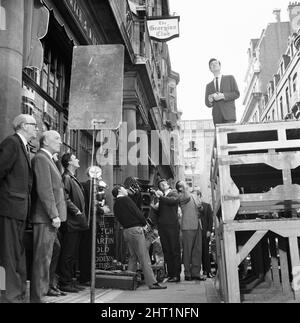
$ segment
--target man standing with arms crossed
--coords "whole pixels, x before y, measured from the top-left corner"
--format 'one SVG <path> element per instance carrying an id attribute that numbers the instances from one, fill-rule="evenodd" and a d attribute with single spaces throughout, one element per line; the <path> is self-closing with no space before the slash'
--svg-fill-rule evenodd
<path id="1" fill-rule="evenodd" d="M 235 78 L 231 75 L 221 75 L 221 64 L 218 60 L 213 58 L 209 62 L 209 66 L 210 70 L 214 76 L 214 80 L 208 84 L 206 88 L 205 101 L 206 106 L 213 109 L 212 112 L 214 125 L 228 123 L 236 123 L 236 113 L 235 100 L 239 98 L 240 94 Z"/>
<path id="2" fill-rule="evenodd" d="M 32 165 L 34 173 L 35 197 L 32 210 L 33 234 L 33 262 L 31 288 L 31 302 L 36 303 L 44 303 L 43 297 L 47 294 L 49 286 L 49 281 L 50 267 L 54 243 L 59 244 L 57 236 L 57 232 L 62 222 L 66 222 L 67 212 L 63 181 L 62 177 L 52 158 L 55 153 L 59 153 L 62 142 L 59 132 L 54 131 L 46 131 L 40 139 L 40 146 L 41 148 L 33 159 Z"/>
<path id="3" fill-rule="evenodd" d="M 23 242 L 27 218 L 30 210 L 30 197 L 32 185 L 32 172 L 29 153 L 28 142 L 37 137 L 37 126 L 36 121 L 33 116 L 23 114 L 16 117 L 13 122 L 13 126 L 15 134 L 6 138 L 0 145 L 0 267 L 5 268 L 6 284 L 6 290 L 3 294 L 2 301 L 6 303 L 20 303 L 24 301 L 26 286 L 26 271 L 25 250 Z"/>

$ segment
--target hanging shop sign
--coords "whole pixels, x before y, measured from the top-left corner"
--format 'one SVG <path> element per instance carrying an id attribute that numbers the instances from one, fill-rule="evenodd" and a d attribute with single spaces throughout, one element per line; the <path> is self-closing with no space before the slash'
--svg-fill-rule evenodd
<path id="1" fill-rule="evenodd" d="M 178 16 L 171 16 L 173 17 L 161 18 L 163 17 L 153 18 L 147 18 L 147 23 L 149 34 L 151 39 L 161 42 L 165 42 L 177 37 L 179 37 L 179 25 L 180 17 Z"/>

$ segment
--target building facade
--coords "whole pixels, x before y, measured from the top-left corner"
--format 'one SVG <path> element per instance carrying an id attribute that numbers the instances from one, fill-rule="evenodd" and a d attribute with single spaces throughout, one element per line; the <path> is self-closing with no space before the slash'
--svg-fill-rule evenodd
<path id="1" fill-rule="evenodd" d="M 268 24 L 265 30 L 263 30 L 260 38 L 251 40 L 249 49 L 248 50 L 248 59 L 249 63 L 245 79 L 245 88 L 243 104 L 245 108 L 241 121 L 242 123 L 253 122 L 259 122 L 261 119 L 264 101 L 268 99 L 269 83 L 272 80 L 278 65 L 278 62 L 282 56 L 286 49 L 288 37 L 292 34 L 292 20 L 288 22 L 282 22 L 280 16 L 280 10 L 275 10 L 276 22 Z M 295 6 L 294 4 L 289 10 L 291 11 Z"/>
<path id="2" fill-rule="evenodd" d="M 294 43 L 297 37 L 297 34 L 293 34 L 289 39 L 287 48 L 279 63 L 278 68 L 274 77 L 269 83 L 268 91 L 262 106 L 261 122 L 268 122 L 280 120 L 294 119 L 297 120 L 300 118 L 299 112 L 300 102 L 299 81 L 300 65 L 300 58 Z"/>
<path id="3" fill-rule="evenodd" d="M 294 2 L 289 4 L 288 8 L 289 18 L 288 27 L 289 25 L 289 31 L 288 35 L 281 34 L 281 40 L 280 44 L 285 46 L 276 54 L 280 54 L 276 62 L 270 66 L 269 62 L 265 61 L 264 63 L 258 62 L 257 57 L 257 50 L 260 54 L 260 47 L 255 44 L 252 57 L 247 74 L 250 81 L 247 85 L 245 98 L 244 102 L 246 106 L 242 121 L 245 122 L 270 122 L 279 120 L 294 119 L 299 119 L 299 99 L 299 52 L 297 47 L 299 38 L 298 31 L 300 26 L 299 21 L 300 2 Z M 261 71 L 269 71 L 268 78 L 264 78 L 263 83 L 261 77 Z M 277 17 L 277 24 L 280 23 L 280 10 L 274 10 Z M 277 43 L 270 44 L 270 50 L 276 50 Z M 257 73 L 250 73 L 249 71 L 255 69 L 256 63 L 258 66 Z M 258 45 L 262 40 L 257 40 Z M 260 86 L 253 87 L 259 83 Z"/>
<path id="4" fill-rule="evenodd" d="M 181 123 L 181 141 L 183 144 L 181 153 L 183 157 L 184 164 L 181 173 L 181 179 L 185 179 L 185 180 L 192 190 L 196 189 L 200 189 L 202 193 L 204 201 L 211 203 L 211 191 L 210 174 L 212 150 L 213 148 L 215 133 L 215 129 L 212 120 L 183 120 Z"/>
<path id="5" fill-rule="evenodd" d="M 115 44 L 122 44 L 125 49 L 124 65 L 123 122 L 127 122 L 127 135 L 139 129 L 148 135 L 149 144 L 151 140 L 151 131 L 157 130 L 170 132 L 178 128 L 180 116 L 177 110 L 176 88 L 179 82 L 179 74 L 172 71 L 167 43 L 152 41 L 149 36 L 146 24 L 147 17 L 156 16 L 169 16 L 169 0 L 148 1 L 144 0 L 26 0 L 5 0 L 1 2 L 0 29 L 0 140 L 12 132 L 11 125 L 13 118 L 20 113 L 29 113 L 35 116 L 41 130 L 57 130 L 62 136 L 64 145 L 62 152 L 71 151 L 79 157 L 81 165 L 78 175 L 81 181 L 86 178 L 85 172 L 91 161 L 92 134 L 88 131 L 69 131 L 68 121 L 73 48 L 79 46 Z M 174 160 L 174 148 L 166 142 L 163 136 L 159 136 L 159 151 L 153 151 L 148 147 L 148 164 L 135 166 L 128 163 L 120 164 L 118 160 L 112 165 L 103 166 L 103 178 L 110 188 L 115 184 L 124 182 L 127 177 L 138 177 L 152 182 L 161 177 L 175 180 L 177 175 Z M 168 164 L 150 162 L 160 160 L 154 153 L 173 157 Z M 138 133 L 128 145 L 128 152 L 139 140 Z M 32 142 L 32 152 L 38 148 L 37 142 Z M 120 138 L 119 129 L 113 132 L 116 138 Z M 103 155 L 113 153 L 103 149 Z M 109 195 L 108 202 L 112 207 L 112 201 Z M 98 143 L 98 149 L 103 143 Z"/>

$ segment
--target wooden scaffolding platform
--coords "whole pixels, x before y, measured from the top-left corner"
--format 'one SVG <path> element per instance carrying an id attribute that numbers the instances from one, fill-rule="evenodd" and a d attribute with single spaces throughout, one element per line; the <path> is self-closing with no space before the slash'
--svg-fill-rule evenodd
<path id="1" fill-rule="evenodd" d="M 245 125 L 233 124 L 220 125 L 216 127 L 215 144 L 212 157 L 211 170 L 211 182 L 216 236 L 218 274 L 220 293 L 225 302 L 258 301 L 266 301 L 276 294 L 284 299 L 291 299 L 300 300 L 300 288 L 297 283 L 297 278 L 300 282 L 300 264 L 298 239 L 300 235 L 300 123 L 295 121 L 260 124 L 249 124 Z"/>

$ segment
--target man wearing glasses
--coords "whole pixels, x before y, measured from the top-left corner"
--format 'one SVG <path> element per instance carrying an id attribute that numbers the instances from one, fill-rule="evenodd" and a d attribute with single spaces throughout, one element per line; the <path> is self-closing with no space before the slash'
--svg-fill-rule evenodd
<path id="1" fill-rule="evenodd" d="M 29 153 L 28 144 L 31 140 L 37 138 L 37 126 L 36 121 L 33 116 L 23 114 L 16 117 L 13 122 L 13 126 L 15 134 L 6 138 L 0 145 L 0 267 L 5 268 L 6 284 L 6 290 L 2 295 L 2 302 L 9 303 L 20 303 L 24 301 L 26 285 L 26 273 L 25 250 L 23 240 L 26 223 L 30 208 L 30 197 L 33 177 Z"/>

